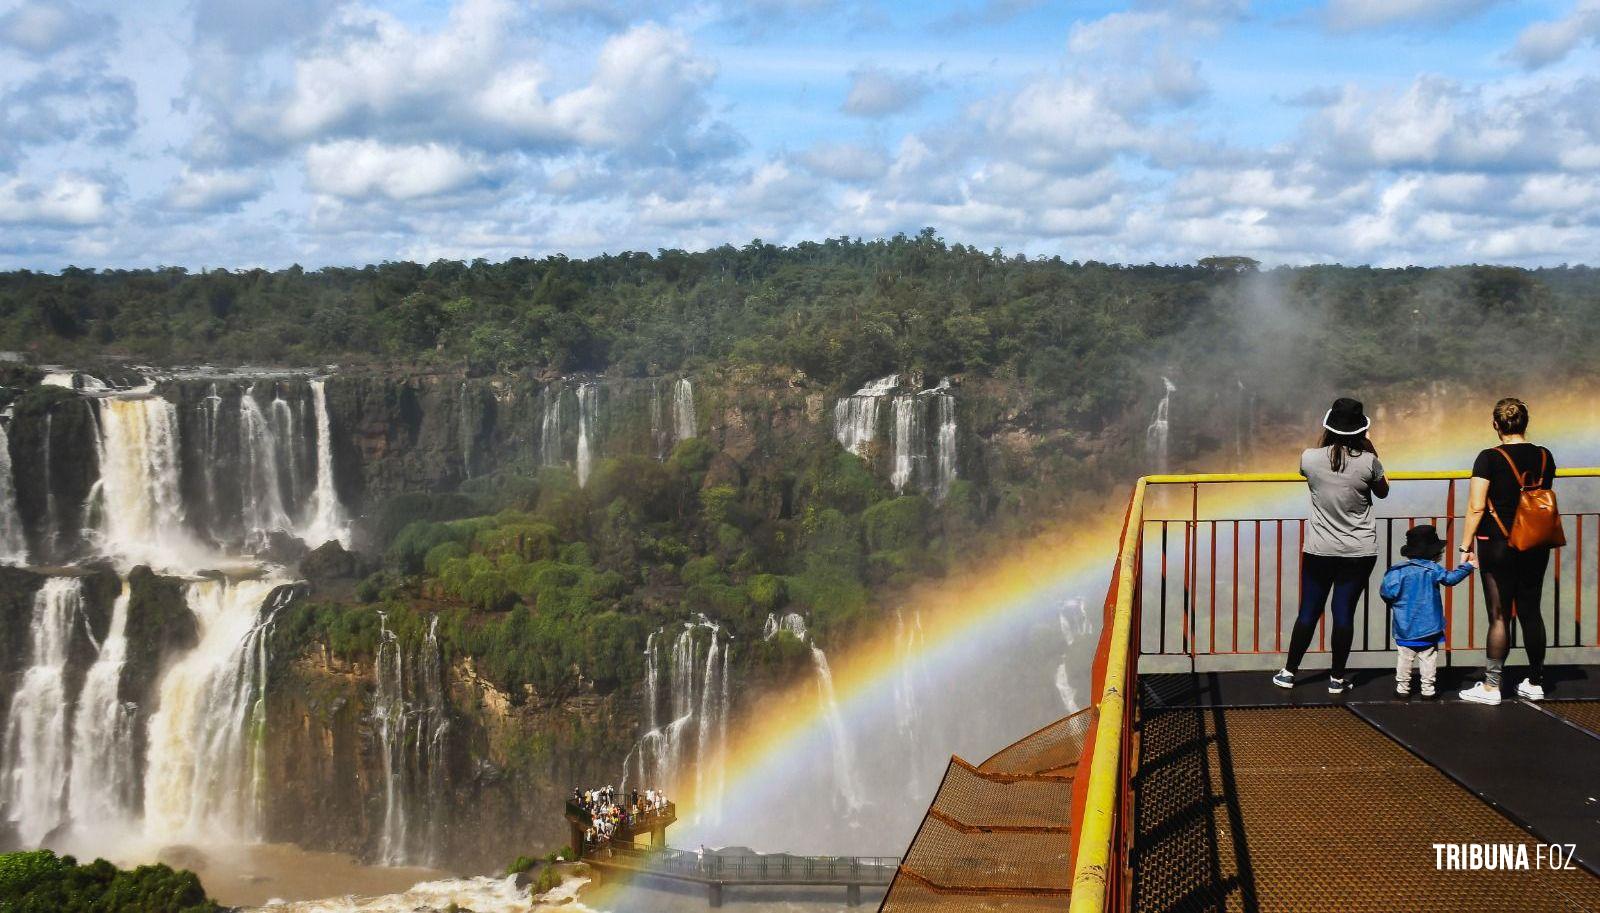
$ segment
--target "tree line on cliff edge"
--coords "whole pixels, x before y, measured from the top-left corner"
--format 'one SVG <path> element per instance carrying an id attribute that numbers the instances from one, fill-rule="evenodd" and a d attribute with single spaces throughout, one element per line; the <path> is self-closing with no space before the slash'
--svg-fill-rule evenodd
<path id="1" fill-rule="evenodd" d="M 738 362 L 797 368 L 819 383 L 845 388 L 894 371 L 1003 376 L 1077 421 L 1108 420 L 1145 394 L 1152 366 L 1202 383 L 1241 384 L 1273 393 L 1285 368 L 1326 378 L 1328 385 L 1469 376 L 1486 356 L 1527 371 L 1574 364 L 1600 340 L 1600 271 L 1585 267 L 1527 270 L 1492 266 L 1386 269 L 1317 266 L 1260 271 L 1248 258 L 1213 257 L 1192 266 L 1123 265 L 1021 257 L 950 243 L 929 230 L 870 242 L 843 238 L 781 246 L 758 241 L 704 251 L 631 252 L 593 257 L 386 263 L 359 268 L 227 271 L 65 269 L 58 275 L 20 271 L 0 274 L 0 347 L 58 361 L 108 354 L 170 362 L 198 360 L 297 363 L 377 361 L 461 365 L 479 373 L 532 370 L 601 371 L 641 375 Z"/>

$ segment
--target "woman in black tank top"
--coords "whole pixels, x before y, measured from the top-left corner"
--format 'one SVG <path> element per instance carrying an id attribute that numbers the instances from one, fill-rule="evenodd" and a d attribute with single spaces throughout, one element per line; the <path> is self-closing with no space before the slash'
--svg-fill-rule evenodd
<path id="1" fill-rule="evenodd" d="M 1484 681 L 1460 693 L 1463 700 L 1488 704 L 1500 703 L 1502 670 L 1509 651 L 1510 617 L 1514 613 L 1520 625 L 1530 665 L 1528 677 L 1517 686 L 1517 695 L 1528 700 L 1543 700 L 1543 668 L 1546 649 L 1546 633 L 1541 613 L 1542 587 L 1551 554 L 1548 547 L 1523 551 L 1511 548 L 1507 540 L 1524 484 L 1552 488 L 1557 463 L 1548 450 L 1525 439 L 1529 416 L 1525 402 L 1509 397 L 1496 404 L 1493 422 L 1502 446 L 1481 451 L 1474 464 L 1462 548 L 1465 558 L 1479 566 L 1489 621 L 1486 647 L 1487 665 Z"/>

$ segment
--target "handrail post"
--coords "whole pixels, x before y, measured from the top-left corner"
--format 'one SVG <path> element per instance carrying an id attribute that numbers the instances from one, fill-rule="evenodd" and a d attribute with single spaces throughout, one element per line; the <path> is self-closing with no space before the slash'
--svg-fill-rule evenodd
<path id="1" fill-rule="evenodd" d="M 1447 486 L 1447 500 L 1445 516 L 1446 526 L 1446 563 L 1453 567 L 1457 557 L 1455 514 L 1454 509 L 1456 501 L 1457 483 L 1456 479 L 1451 479 Z M 1453 626 L 1453 597 L 1454 587 L 1445 587 L 1443 596 L 1446 634 L 1444 645 L 1445 657 L 1447 668 L 1451 665 Z"/>
<path id="2" fill-rule="evenodd" d="M 1190 610 L 1187 621 L 1189 628 L 1186 634 L 1189 649 L 1190 671 L 1192 675 L 1197 672 L 1198 604 L 1198 590 L 1197 579 L 1199 572 L 1198 562 L 1199 542 L 1198 513 L 1198 497 L 1199 483 L 1195 482 L 1191 484 L 1191 514 L 1189 524 L 1192 531 L 1189 542 L 1193 557 L 1190 563 Z"/>

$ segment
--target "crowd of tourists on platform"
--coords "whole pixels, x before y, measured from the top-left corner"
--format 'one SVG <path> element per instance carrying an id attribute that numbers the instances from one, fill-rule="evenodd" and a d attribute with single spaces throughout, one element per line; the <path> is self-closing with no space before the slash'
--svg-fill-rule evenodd
<path id="1" fill-rule="evenodd" d="M 584 834 L 586 845 L 595 846 L 608 842 L 619 827 L 633 828 L 666 809 L 668 801 L 663 791 L 652 788 L 641 791 L 636 788 L 620 796 L 614 787 L 606 786 L 587 790 L 574 788 L 572 802 L 590 815 L 591 823 Z"/>

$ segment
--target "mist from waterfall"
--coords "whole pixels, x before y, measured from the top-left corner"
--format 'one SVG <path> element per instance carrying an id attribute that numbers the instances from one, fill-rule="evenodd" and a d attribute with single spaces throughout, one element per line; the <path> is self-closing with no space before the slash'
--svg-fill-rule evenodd
<path id="1" fill-rule="evenodd" d="M 377 685 L 371 711 L 380 749 L 384 782 L 384 812 L 379 836 L 378 859 L 384 865 L 432 864 L 437 861 L 442 820 L 448 810 L 445 792 L 445 738 L 449 725 L 445 698 L 441 651 L 437 632 L 439 617 L 433 615 L 421 644 L 410 655 L 388 623 L 387 613 L 380 613 L 380 637 L 375 663 Z M 423 825 L 420 832 L 411 827 L 419 818 Z"/>
<path id="2" fill-rule="evenodd" d="M 847 814 L 854 815 L 862 810 L 864 798 L 858 779 L 855 754 L 849 730 L 845 724 L 835 692 L 832 673 L 825 652 L 813 644 L 810 649 L 817 675 L 817 687 L 820 699 L 825 710 L 825 718 L 831 742 L 834 786 Z"/>
<path id="3" fill-rule="evenodd" d="M 0 421 L 0 564 L 26 564 L 28 559 L 26 538 L 17 503 L 6 423 Z"/>
<path id="4" fill-rule="evenodd" d="M 185 585 L 185 599 L 198 624 L 200 642 L 163 675 L 159 689 L 159 708 L 150 719 L 144 788 L 144 830 L 155 840 L 223 836 L 243 841 L 258 838 L 261 775 L 258 745 L 264 720 L 268 638 L 276 612 L 289 598 L 282 592 L 270 607 L 267 600 L 286 579 L 270 576 L 241 580 L 206 578 Z"/>
<path id="5" fill-rule="evenodd" d="M 69 760 L 67 725 L 69 707 L 64 683 L 72 628 L 82 622 L 82 582 L 74 577 L 58 577 L 47 580 L 35 596 L 28 634 L 28 663 L 12 701 L 4 732 L 4 755 L 0 778 L 7 815 L 23 842 L 35 847 L 64 822 Z"/>

